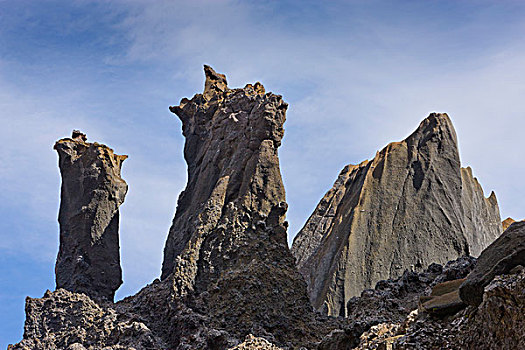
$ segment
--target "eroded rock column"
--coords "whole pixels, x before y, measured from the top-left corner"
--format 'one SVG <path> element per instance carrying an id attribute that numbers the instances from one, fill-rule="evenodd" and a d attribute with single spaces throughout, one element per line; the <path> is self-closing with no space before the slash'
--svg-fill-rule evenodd
<path id="1" fill-rule="evenodd" d="M 122 272 L 120 264 L 119 241 L 119 206 L 123 203 L 128 188 L 126 183 L 121 177 L 121 165 L 128 156 L 115 154 L 112 149 L 102 144 L 86 142 L 86 135 L 74 130 L 71 138 L 65 138 L 56 142 L 54 148 L 59 154 L 59 166 L 62 179 L 60 209 L 59 213 L 60 235 L 60 245 L 55 268 L 56 278 L 56 288 L 62 288 L 75 292 L 84 293 L 91 297 L 113 300 L 115 292 L 122 283 Z"/>

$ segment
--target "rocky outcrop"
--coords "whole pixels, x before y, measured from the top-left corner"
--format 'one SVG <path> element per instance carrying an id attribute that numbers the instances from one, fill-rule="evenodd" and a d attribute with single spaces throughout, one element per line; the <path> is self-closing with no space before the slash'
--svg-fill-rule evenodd
<path id="1" fill-rule="evenodd" d="M 188 185 L 179 198 L 176 214 L 167 240 L 161 280 L 156 280 L 136 294 L 114 304 L 105 300 L 59 290 L 47 294 L 41 299 L 28 300 L 25 338 L 15 349 L 38 347 L 42 339 L 52 339 L 66 349 L 98 348 L 173 349 L 224 349 L 260 346 L 264 348 L 317 348 L 333 330 L 339 330 L 357 339 L 363 327 L 348 320 L 332 318 L 315 313 L 309 302 L 305 282 L 297 270 L 294 259 L 288 247 L 285 216 L 287 207 L 277 151 L 283 136 L 283 126 L 287 106 L 280 96 L 265 92 L 260 82 L 240 89 L 228 89 L 225 76 L 205 66 L 206 81 L 204 93 L 195 95 L 191 100 L 183 99 L 179 106 L 170 108 L 182 121 L 186 141 L 184 153 L 188 164 Z M 104 330 L 95 338 L 75 336 L 79 329 L 100 328 Z M 137 331 L 136 342 L 127 341 L 126 334 Z M 84 146 L 81 141 L 67 140 L 72 148 Z M 67 317 L 61 310 L 71 310 Z M 63 314 L 57 322 L 56 314 Z"/>
<path id="2" fill-rule="evenodd" d="M 507 273 L 519 265 L 525 266 L 525 221 L 513 223 L 503 234 L 486 249 L 482 253 L 479 258 L 476 268 L 469 274 L 466 280 L 461 286 L 459 290 L 459 294 L 462 300 L 468 304 L 478 306 L 483 300 L 484 287 L 487 285 L 498 275 Z"/>
<path id="3" fill-rule="evenodd" d="M 502 221 L 502 227 L 503 231 L 507 230 L 508 227 L 515 222 L 516 222 L 515 220 L 510 217 L 508 217 L 508 218 Z"/>
<path id="4" fill-rule="evenodd" d="M 119 314 L 110 303 L 96 302 L 84 294 L 70 292 L 64 289 L 59 289 L 54 292 L 47 291 L 41 299 L 26 298 L 26 320 L 24 330 L 24 340 L 9 349 L 18 350 L 94 350 L 103 349 L 107 350 L 128 349 L 144 350 L 149 349 L 164 349 L 168 348 L 144 323 L 137 321 L 127 315 Z"/>
<path id="5" fill-rule="evenodd" d="M 184 153 L 188 166 L 188 184 L 179 197 L 176 214 L 166 242 L 161 280 L 171 283 L 176 301 L 206 316 L 207 327 L 226 330 L 234 339 L 242 339 L 248 334 L 267 337 L 278 346 L 295 346 L 317 341 L 319 335 L 328 333 L 329 322 L 322 326 L 327 331 L 319 330 L 306 293 L 306 284 L 298 272 L 287 244 L 287 224 L 285 217 L 287 207 L 277 151 L 284 133 L 283 127 L 287 105 L 278 94 L 266 93 L 261 83 L 249 84 L 242 89 L 229 89 L 224 75 L 216 73 L 212 68 L 205 66 L 206 83 L 204 93 L 195 95 L 191 100 L 183 99 L 179 106 L 169 107 L 182 121 L 183 133 L 186 138 Z"/>
<path id="6" fill-rule="evenodd" d="M 358 349 L 390 349 L 394 350 L 423 349 L 486 349 L 490 350 L 509 349 L 520 349 L 525 348 L 525 319 L 522 314 L 525 307 L 525 270 L 521 269 L 505 275 L 498 276 L 487 286 L 483 302 L 477 307 L 469 307 L 452 316 L 444 318 L 436 318 L 426 314 L 413 313 L 402 322 L 398 323 L 383 323 L 372 328 L 367 332 L 363 333 Z"/>
<path id="7" fill-rule="evenodd" d="M 378 281 L 374 289 L 366 289 L 357 297 L 351 298 L 347 305 L 348 318 L 361 323 L 371 326 L 384 323 L 402 324 L 412 311 L 416 310 L 421 299 L 430 300 L 433 289 L 437 286 L 449 283 L 466 277 L 476 264 L 476 259 L 472 257 L 461 257 L 444 265 L 432 264 L 420 273 L 406 270 L 400 278 Z"/>
<path id="8" fill-rule="evenodd" d="M 461 169 L 455 131 L 447 114 L 433 114 L 424 120 L 413 134 L 403 141 L 391 143 L 375 155 L 374 159 L 355 165 L 347 165 L 340 174 L 332 189 L 327 192 L 303 228 L 294 239 L 292 250 L 299 269 L 307 281 L 310 299 L 315 308 L 331 315 L 346 315 L 346 305 L 349 299 L 380 280 L 400 276 L 406 268 L 417 270 L 434 262 L 443 263 L 463 255 L 477 254 L 500 234 L 501 227 L 499 213 L 495 194 L 485 198 L 482 189 L 469 168 Z"/>
<path id="9" fill-rule="evenodd" d="M 122 283 L 122 273 L 120 263 L 119 240 L 119 207 L 124 201 L 127 190 L 127 184 L 121 177 L 121 165 L 128 156 L 115 154 L 112 149 L 102 144 L 86 142 L 86 135 L 74 130 L 71 138 L 65 138 L 56 142 L 54 147 L 59 156 L 59 165 L 62 178 L 60 211 L 58 220 L 60 225 L 60 244 L 55 268 L 56 278 L 56 287 L 79 293 L 84 293 L 94 298 L 104 298 L 112 301 L 115 292 Z"/>
<path id="10" fill-rule="evenodd" d="M 467 239 L 469 247 L 469 253 L 476 257 L 500 235 L 501 229 L 499 208 L 496 197 L 493 191 L 488 198 L 485 198 L 483 190 L 477 179 L 473 175 L 471 167 L 461 168 L 462 191 L 461 196 L 463 214 L 463 224 L 464 228 L 463 233 Z"/>

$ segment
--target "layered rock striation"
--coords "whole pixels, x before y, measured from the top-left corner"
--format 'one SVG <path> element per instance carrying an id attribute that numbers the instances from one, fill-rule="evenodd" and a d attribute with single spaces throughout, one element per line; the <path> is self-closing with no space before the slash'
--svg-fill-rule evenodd
<path id="1" fill-rule="evenodd" d="M 86 142 L 86 135 L 74 130 L 72 138 L 65 138 L 56 142 L 54 148 L 59 154 L 59 166 L 62 179 L 60 208 L 58 221 L 60 226 L 60 244 L 55 268 L 56 278 L 56 287 L 79 293 L 84 293 L 93 298 L 104 298 L 112 301 L 116 290 L 122 283 L 122 272 L 120 264 L 119 239 L 119 207 L 124 201 L 127 190 L 127 184 L 121 177 L 121 165 L 128 156 L 115 154 L 112 149 L 102 144 Z"/>
<path id="2" fill-rule="evenodd" d="M 330 315 L 346 315 L 346 305 L 349 299 L 380 280 L 400 276 L 406 268 L 416 270 L 432 263 L 442 263 L 464 255 L 477 255 L 501 233 L 501 225 L 498 206 L 494 192 L 486 199 L 480 185 L 473 176 L 470 168 L 461 169 L 455 131 L 448 115 L 433 113 L 421 123 L 414 133 L 401 142 L 393 142 L 377 153 L 374 159 L 355 165 L 347 165 L 339 175 L 333 187 L 324 196 L 303 228 L 294 239 L 292 250 L 299 269 L 307 281 L 310 299 L 314 307 Z"/>

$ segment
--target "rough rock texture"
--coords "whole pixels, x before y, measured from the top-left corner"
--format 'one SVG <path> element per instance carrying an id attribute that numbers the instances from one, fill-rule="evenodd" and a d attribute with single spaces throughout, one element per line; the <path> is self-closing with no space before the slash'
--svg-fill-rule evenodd
<path id="1" fill-rule="evenodd" d="M 412 314 L 402 323 L 386 323 L 371 329 L 362 335 L 358 349 L 404 349 L 486 349 L 490 350 L 509 349 L 525 349 L 525 319 L 522 314 L 525 309 L 525 270 L 521 269 L 512 274 L 498 276 L 487 286 L 483 302 L 477 307 L 469 307 L 453 316 L 445 318 L 434 318 L 427 314 Z"/>
<path id="2" fill-rule="evenodd" d="M 102 144 L 86 142 L 86 136 L 75 129 L 72 137 L 57 141 L 54 147 L 59 156 L 59 165 L 62 178 L 60 211 L 58 220 L 60 225 L 60 245 L 55 268 L 57 288 L 63 288 L 75 292 L 84 293 L 95 298 L 105 298 L 112 301 L 115 292 L 122 283 L 122 273 L 120 265 L 119 238 L 119 207 L 124 201 L 127 190 L 127 184 L 121 177 L 121 165 L 128 156 L 115 154 L 112 149 Z"/>
<path id="3" fill-rule="evenodd" d="M 281 177 L 277 150 L 281 143 L 287 105 L 280 96 L 267 92 L 259 82 L 241 89 L 228 89 L 225 76 L 205 66 L 206 81 L 204 93 L 195 95 L 191 100 L 183 99 L 179 106 L 169 108 L 181 119 L 186 142 L 183 154 L 188 164 L 188 185 L 180 196 L 174 220 L 165 246 L 162 279 L 172 281 L 174 297 L 196 312 L 206 315 L 208 327 L 225 330 L 238 339 L 243 339 L 248 334 L 267 337 L 279 346 L 294 346 L 298 338 L 304 343 L 315 341 L 319 335 L 314 332 L 314 315 L 308 300 L 305 283 L 295 266 L 294 260 L 287 245 L 285 192 Z"/>
<path id="4" fill-rule="evenodd" d="M 467 306 L 459 297 L 459 286 L 463 283 L 465 278 L 444 282 L 438 284 L 433 287 L 430 296 L 420 296 L 420 307 L 422 311 L 439 316 L 443 316 L 452 315 L 456 313 Z"/>
<path id="5" fill-rule="evenodd" d="M 246 337 L 244 342 L 230 349 L 231 350 L 281 350 L 283 349 L 274 345 L 263 338 L 255 337 L 251 334 Z"/>
<path id="6" fill-rule="evenodd" d="M 91 299 L 85 295 L 59 291 L 27 303 L 38 307 L 28 307 L 25 338 L 15 349 L 36 346 L 43 339 L 52 339 L 63 348 L 78 349 L 88 348 L 101 349 L 107 346 L 140 349 L 228 349 L 239 345 L 243 348 L 269 343 L 284 349 L 308 348 L 314 349 L 331 340 L 357 339 L 364 329 L 348 320 L 331 318 L 314 312 L 307 295 L 306 284 L 296 268 L 294 259 L 287 245 L 285 214 L 287 209 L 277 153 L 283 133 L 286 105 L 280 96 L 265 92 L 261 84 L 248 85 L 242 89 L 228 89 L 224 76 L 205 66 L 206 80 L 204 93 L 195 95 L 192 100 L 182 99 L 180 106 L 170 108 L 183 121 L 183 132 L 186 137 L 185 156 L 188 163 L 188 186 L 180 196 L 176 213 L 166 245 L 162 276 L 136 294 L 114 304 L 103 299 Z M 77 337 L 79 329 L 104 329 L 95 339 Z M 128 323 L 139 329 L 134 342 L 117 330 L 129 328 Z M 66 321 L 50 322 L 62 310 L 68 310 Z M 334 339 L 329 336 L 335 330 L 341 330 L 347 337 Z M 39 332 L 30 331 L 38 325 Z M 108 323 L 105 315 L 112 315 Z M 156 345 L 145 345 L 146 340 Z"/>
<path id="7" fill-rule="evenodd" d="M 479 258 L 476 268 L 469 274 L 465 282 L 460 286 L 459 293 L 462 300 L 470 305 L 476 306 L 480 304 L 483 300 L 484 287 L 490 283 L 496 275 L 507 273 L 518 265 L 525 266 L 525 221 L 513 223 L 503 234 L 486 249 L 482 253 Z"/>
<path id="8" fill-rule="evenodd" d="M 461 168 L 462 191 L 461 193 L 462 209 L 464 210 L 463 221 L 464 228 L 463 233 L 467 239 L 470 255 L 477 257 L 489 245 L 500 235 L 501 229 L 499 208 L 496 197 L 493 191 L 488 198 L 485 198 L 483 190 L 477 179 L 473 176 L 471 167 Z"/>
<path id="9" fill-rule="evenodd" d="M 469 168 L 461 170 L 455 131 L 447 114 L 432 114 L 422 122 L 416 131 L 403 141 L 391 143 L 376 155 L 373 160 L 346 166 L 340 174 L 332 189 L 327 192 L 303 228 L 295 238 L 292 249 L 300 271 L 307 281 L 310 300 L 315 308 L 331 315 L 346 315 L 346 305 L 349 299 L 382 279 L 399 277 L 405 269 L 418 270 L 432 263 L 443 263 L 461 256 L 479 252 L 501 233 L 501 223 L 496 198 L 493 192 L 487 199 L 483 195 L 482 189 Z"/>
<path id="10" fill-rule="evenodd" d="M 26 320 L 24 330 L 24 340 L 10 349 L 16 350 L 53 350 L 57 349 L 81 350 L 85 349 L 92 350 L 104 349 L 108 350 L 127 349 L 131 346 L 137 350 L 154 349 L 167 349 L 166 345 L 152 333 L 146 325 L 129 317 L 124 317 L 116 312 L 110 303 L 97 303 L 84 294 L 74 293 L 61 288 L 54 292 L 47 291 L 41 299 L 26 298 Z"/>
<path id="11" fill-rule="evenodd" d="M 435 286 L 444 283 L 466 277 L 471 270 L 475 267 L 476 259 L 472 257 L 462 257 L 453 261 L 449 261 L 446 265 L 432 264 L 426 269 L 419 273 L 412 271 L 405 271 L 403 275 L 399 278 L 380 281 L 377 283 L 374 289 L 367 289 L 363 291 L 359 297 L 354 297 L 350 299 L 347 305 L 347 310 L 348 318 L 371 326 L 384 323 L 402 323 L 409 314 L 414 310 L 418 308 L 418 302 L 421 297 L 429 296 Z"/>

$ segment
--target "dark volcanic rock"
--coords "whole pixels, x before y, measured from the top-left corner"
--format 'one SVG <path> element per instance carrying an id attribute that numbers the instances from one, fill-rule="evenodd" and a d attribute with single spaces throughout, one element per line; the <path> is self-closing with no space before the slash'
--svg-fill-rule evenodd
<path id="1" fill-rule="evenodd" d="M 359 297 L 354 297 L 349 300 L 347 306 L 347 314 L 349 319 L 370 325 L 374 325 L 382 323 L 402 323 L 410 312 L 418 308 L 418 303 L 421 297 L 429 296 L 432 292 L 432 288 L 440 284 L 466 277 L 476 264 L 476 259 L 472 257 L 462 257 L 453 261 L 449 261 L 446 265 L 432 264 L 426 269 L 419 273 L 406 270 L 400 278 L 379 281 L 376 285 L 374 289 L 367 289 L 363 291 Z"/>
<path id="2" fill-rule="evenodd" d="M 42 348 L 53 341 L 65 349 L 148 349 L 202 349 L 221 350 L 237 346 L 241 349 L 255 347 L 294 349 L 304 347 L 314 349 L 323 344 L 338 342 L 351 338 L 355 341 L 364 328 L 347 320 L 332 318 L 313 312 L 306 291 L 306 284 L 296 268 L 294 259 L 287 245 L 285 214 L 287 208 L 277 152 L 283 133 L 286 105 L 280 96 L 265 92 L 261 84 L 248 85 L 242 89 L 228 89 L 225 76 L 216 73 L 209 67 L 205 67 L 206 79 L 204 94 L 197 94 L 191 100 L 183 99 L 180 106 L 169 108 L 181 118 L 186 139 L 185 156 L 188 163 L 188 185 L 179 198 L 177 211 L 166 243 L 162 277 L 135 294 L 115 304 L 103 299 L 92 300 L 86 295 L 67 292 L 61 289 L 47 294 L 41 299 L 28 299 L 26 311 L 26 330 L 23 341 L 15 349 Z M 73 149 L 89 150 L 92 146 L 85 143 L 81 135 L 74 140 L 59 141 Z M 347 338 L 341 338 L 334 330 L 342 330 Z M 82 173 L 77 173 L 77 181 L 83 179 Z M 136 334 L 136 338 L 128 338 L 128 334 Z M 95 144 L 102 152 L 107 149 Z M 336 339 L 327 334 L 337 334 Z"/>
<path id="3" fill-rule="evenodd" d="M 315 308 L 331 315 L 346 315 L 346 305 L 349 299 L 380 280 L 399 277 L 405 269 L 418 270 L 432 263 L 443 263 L 463 255 L 477 254 L 500 234 L 501 226 L 496 198 L 493 192 L 487 199 L 483 195 L 483 191 L 469 168 L 461 170 L 455 131 L 447 114 L 433 114 L 424 120 L 415 132 L 403 141 L 391 143 L 376 155 L 373 160 L 346 166 L 339 176 L 332 189 L 327 192 L 303 228 L 295 238 L 292 249 L 300 271 L 306 279 L 310 298 Z"/>
<path id="4" fill-rule="evenodd" d="M 525 319 L 522 314 L 525 307 L 525 269 L 514 274 L 502 275 L 497 277 L 487 286 L 484 301 L 477 307 L 469 307 L 450 318 L 440 319 L 429 317 L 424 315 L 406 323 L 401 331 L 397 331 L 391 338 L 381 341 L 381 346 L 385 346 L 389 343 L 390 349 L 486 349 L 490 350 L 511 349 L 525 349 Z M 373 347 L 363 347 L 369 349 Z"/>
<path id="5" fill-rule="evenodd" d="M 59 216 L 60 232 L 60 245 L 56 265 L 56 287 L 88 295 L 97 298 L 105 298 L 112 301 L 115 292 L 122 283 L 122 273 L 120 265 L 119 240 L 119 207 L 124 201 L 127 190 L 127 183 L 120 177 L 122 163 L 128 156 L 115 154 L 112 149 L 102 144 L 86 142 L 86 135 L 74 130 L 72 138 L 59 139 L 54 146 L 59 156 L 59 165 L 62 178 L 61 199 Z"/>
<path id="6" fill-rule="evenodd" d="M 503 234 L 486 249 L 482 253 L 479 258 L 477 266 L 468 276 L 466 280 L 461 286 L 459 292 L 461 299 L 467 303 L 474 306 L 478 306 L 483 300 L 484 287 L 490 283 L 496 275 L 504 274 L 508 272 L 518 265 L 525 266 L 525 221 L 513 223 Z"/>
<path id="7" fill-rule="evenodd" d="M 290 347 L 315 343 L 335 327 L 335 321 L 325 319 L 319 323 L 310 305 L 306 292 L 306 284 L 296 269 L 294 259 L 288 248 L 285 217 L 287 207 L 284 188 L 281 177 L 277 150 L 281 143 L 287 105 L 278 94 L 266 93 L 261 83 L 249 84 L 242 89 L 228 89 L 225 76 L 205 65 L 206 80 L 204 93 L 195 95 L 191 100 L 183 99 L 179 106 L 169 108 L 181 119 L 185 141 L 184 155 L 188 165 L 188 185 L 180 196 L 175 216 L 165 247 L 161 284 L 171 284 L 173 317 L 180 320 L 180 310 L 184 309 L 187 314 L 201 315 L 193 331 L 198 333 L 200 329 L 222 330 L 228 333 L 223 338 L 241 340 L 249 334 L 266 339 L 279 346 Z M 167 332 L 173 334 L 190 334 L 186 323 L 178 322 L 178 326 Z M 177 337 L 169 340 L 171 346 L 183 348 Z M 197 346 L 188 339 L 187 346 Z"/>
<path id="8" fill-rule="evenodd" d="M 118 314 L 110 303 L 96 302 L 84 294 L 75 293 L 62 289 L 52 292 L 47 291 L 41 299 L 26 298 L 26 320 L 24 330 L 24 340 L 10 349 L 19 350 L 60 350 L 64 349 L 73 350 L 97 350 L 103 348 L 107 350 L 128 349 L 144 350 L 149 349 L 166 349 L 165 344 L 153 334 L 149 328 L 141 322 Z"/>

